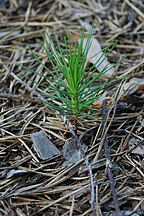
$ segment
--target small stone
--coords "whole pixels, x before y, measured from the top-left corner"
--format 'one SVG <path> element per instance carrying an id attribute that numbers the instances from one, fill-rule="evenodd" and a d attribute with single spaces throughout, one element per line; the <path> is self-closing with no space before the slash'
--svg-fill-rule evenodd
<path id="1" fill-rule="evenodd" d="M 41 159 L 46 160 L 56 155 L 60 155 L 61 153 L 57 148 L 47 137 L 45 132 L 44 131 L 40 131 L 38 132 L 32 133 L 31 136 L 34 146 L 34 148 L 38 155 Z"/>

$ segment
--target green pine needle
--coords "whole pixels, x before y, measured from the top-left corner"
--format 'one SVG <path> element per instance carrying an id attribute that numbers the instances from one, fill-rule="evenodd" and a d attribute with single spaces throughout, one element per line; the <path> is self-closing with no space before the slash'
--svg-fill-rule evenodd
<path id="1" fill-rule="evenodd" d="M 41 90 L 40 93 L 43 97 L 57 101 L 61 103 L 61 105 L 57 105 L 57 103 L 49 102 L 47 104 L 51 109 L 59 111 L 63 115 L 69 115 L 78 117 L 78 116 L 86 114 L 86 112 L 95 101 L 101 96 L 105 89 L 111 83 L 104 83 L 97 86 L 93 85 L 95 81 L 101 78 L 104 73 L 111 68 L 105 67 L 100 73 L 96 73 L 96 67 L 102 63 L 103 59 L 102 56 L 96 63 L 96 64 L 89 68 L 87 60 L 87 55 L 91 46 L 91 33 L 89 33 L 86 45 L 83 51 L 84 31 L 82 33 L 79 44 L 76 40 L 74 47 L 73 48 L 70 40 L 70 36 L 68 36 L 68 39 L 64 38 L 65 53 L 64 50 L 61 46 L 61 43 L 55 35 L 56 45 L 53 41 L 48 34 L 43 35 L 44 44 L 42 44 L 44 50 L 51 64 L 53 71 L 44 64 L 35 53 L 31 51 L 36 60 L 47 72 L 46 76 L 34 70 L 29 68 L 22 65 L 22 67 L 31 72 L 44 78 L 46 82 L 42 84 L 38 82 L 36 83 Z M 110 44 L 109 46 L 104 49 L 104 54 L 107 53 L 107 55 L 110 53 L 114 46 L 114 44 Z M 28 80 L 30 80 L 30 78 L 23 76 Z"/>

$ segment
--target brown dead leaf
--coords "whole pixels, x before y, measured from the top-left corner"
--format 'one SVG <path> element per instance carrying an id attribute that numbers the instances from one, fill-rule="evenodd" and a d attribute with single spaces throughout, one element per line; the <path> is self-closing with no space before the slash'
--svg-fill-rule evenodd
<path id="1" fill-rule="evenodd" d="M 109 97 L 103 97 L 105 98 L 100 98 L 100 99 L 93 103 L 91 107 L 97 109 L 98 109 L 102 108 L 103 102 L 106 98 L 107 100 L 107 106 L 111 106 L 112 104 L 112 99 Z"/>
<path id="2" fill-rule="evenodd" d="M 104 75 L 108 77 L 111 77 L 114 73 L 114 68 L 112 68 L 112 66 L 107 59 L 103 52 L 101 48 L 101 46 L 98 40 L 94 38 L 91 38 L 91 46 L 88 53 L 87 58 L 87 60 L 93 64 L 95 64 L 96 67 L 99 72 L 100 72 L 105 68 L 109 68 L 109 70 L 107 70 L 107 71 Z M 84 38 L 83 43 L 83 50 L 84 50 L 87 43 L 88 38 Z M 77 40 L 80 41 L 80 40 L 81 39 Z"/>
<path id="3" fill-rule="evenodd" d="M 107 59 L 102 50 L 101 46 L 99 42 L 96 38 L 92 38 L 90 39 L 91 41 L 91 46 L 88 53 L 87 58 L 87 59 L 90 63 L 95 64 L 96 67 L 99 72 L 101 72 L 105 67 L 109 68 L 104 75 L 108 77 L 111 77 L 114 73 L 114 69 Z M 72 34 L 70 37 L 71 41 L 75 41 L 77 40 L 80 44 L 80 35 L 78 34 Z M 88 38 L 87 38 L 85 34 L 85 37 L 83 41 L 83 50 L 84 50 L 87 43 Z"/>
<path id="4" fill-rule="evenodd" d="M 79 34 L 71 34 L 70 36 L 70 40 L 74 42 L 75 41 L 79 39 L 81 35 Z"/>
<path id="5" fill-rule="evenodd" d="M 131 95 L 138 92 L 139 91 L 144 91 L 144 79 L 136 78 L 135 77 L 131 79 L 130 78 L 129 82 L 125 83 L 125 84 L 121 90 L 121 94 L 122 96 L 126 96 Z"/>

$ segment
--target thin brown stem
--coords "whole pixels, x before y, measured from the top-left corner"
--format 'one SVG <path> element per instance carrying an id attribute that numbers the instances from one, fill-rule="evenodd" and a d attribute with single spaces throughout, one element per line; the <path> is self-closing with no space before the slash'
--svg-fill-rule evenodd
<path id="1" fill-rule="evenodd" d="M 77 128 L 78 130 L 77 125 L 77 117 L 75 116 L 73 117 L 74 123 L 74 128 L 76 135 L 77 133 Z"/>
<path id="2" fill-rule="evenodd" d="M 111 191 L 113 199 L 115 209 L 116 213 L 117 216 L 122 216 L 121 210 L 120 210 L 117 196 L 115 188 L 114 178 L 112 170 L 112 164 L 110 154 L 110 150 L 108 140 L 108 138 L 106 134 L 104 141 L 105 153 L 106 158 L 107 170 L 108 175 L 111 187 Z M 104 100 L 103 103 L 102 120 L 102 127 L 105 128 L 106 124 L 107 114 L 108 110 L 107 105 L 107 100 Z"/>

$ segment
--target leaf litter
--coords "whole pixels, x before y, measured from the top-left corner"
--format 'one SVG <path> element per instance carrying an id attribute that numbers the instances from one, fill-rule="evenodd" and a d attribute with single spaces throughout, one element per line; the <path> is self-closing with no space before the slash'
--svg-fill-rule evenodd
<path id="1" fill-rule="evenodd" d="M 1 19 L 0 24 L 0 79 L 0 118 L 1 122 L 0 129 L 0 159 L 1 163 L 0 170 L 0 215 L 91 215 L 92 212 L 90 204 L 90 185 L 88 171 L 82 159 L 66 167 L 61 167 L 65 160 L 62 155 L 57 155 L 45 160 L 41 160 L 33 148 L 31 137 L 33 133 L 43 130 L 58 149 L 62 149 L 66 141 L 70 141 L 71 137 L 69 133 L 65 134 L 66 129 L 61 119 L 54 115 L 52 111 L 48 108 L 43 106 L 37 97 L 32 93 L 28 92 L 26 88 L 16 80 L 24 70 L 15 64 L 25 62 L 28 67 L 38 70 L 42 73 L 46 73 L 44 69 L 38 66 L 28 50 L 29 46 L 37 56 L 49 65 L 49 60 L 45 56 L 38 42 L 38 40 L 46 30 L 50 32 L 52 37 L 55 32 L 63 43 L 63 37 L 69 32 L 75 35 L 80 34 L 83 27 L 87 30 L 93 26 L 94 32 L 93 38 L 97 40 L 102 49 L 115 37 L 118 41 L 114 49 L 107 58 L 108 63 L 114 64 L 118 61 L 120 57 L 127 55 L 125 59 L 121 62 L 116 71 L 110 75 L 108 79 L 119 78 L 127 74 L 126 84 L 130 82 L 129 89 L 124 96 L 120 90 L 116 96 L 117 89 L 123 84 L 114 84 L 104 97 L 109 97 L 113 99 L 112 104 L 113 108 L 108 119 L 109 124 L 108 133 L 111 156 L 114 163 L 113 171 L 116 189 L 121 210 L 124 215 L 143 215 L 143 203 L 144 183 L 143 178 L 144 174 L 142 148 L 143 150 L 143 121 L 144 117 L 143 106 L 144 102 L 143 97 L 143 68 L 144 64 L 143 53 L 144 48 L 143 43 L 143 19 L 142 8 L 144 7 L 142 1 L 128 0 L 123 2 L 119 1 L 111 2 L 113 1 L 62 1 L 56 2 L 48 1 L 42 2 L 38 0 L 33 2 L 29 1 L 20 1 L 1 1 L 0 15 Z M 86 152 L 91 161 L 94 181 L 97 183 L 95 187 L 97 200 L 96 201 L 96 208 L 100 215 L 115 215 L 111 192 L 107 175 L 106 168 L 104 148 L 102 148 L 98 155 L 98 149 L 101 144 L 103 132 L 101 129 L 101 123 L 102 119 L 100 113 L 96 113 L 95 119 L 80 119 L 78 130 L 78 135 L 83 134 L 83 141 L 88 148 Z M 40 80 L 38 75 L 33 76 L 29 71 L 26 75 L 35 80 Z M 133 78 L 135 80 L 136 86 L 131 86 Z M 97 153 L 97 160 L 94 159 Z M 30 87 L 33 85 L 29 82 Z"/>
<path id="2" fill-rule="evenodd" d="M 104 74 L 104 76 L 112 77 L 110 76 L 114 75 L 114 69 L 110 63 L 108 62 L 107 58 L 101 48 L 101 46 L 97 39 L 95 38 L 91 38 L 91 46 L 88 53 L 87 58 L 88 61 L 95 65 L 96 65 L 97 70 L 100 72 L 103 70 L 105 69 L 103 68 L 108 68 L 108 69 Z M 87 41 L 87 38 L 85 38 L 83 42 L 83 50 L 85 49 Z M 98 61 L 99 63 L 99 58 L 101 63 L 97 64 Z"/>

